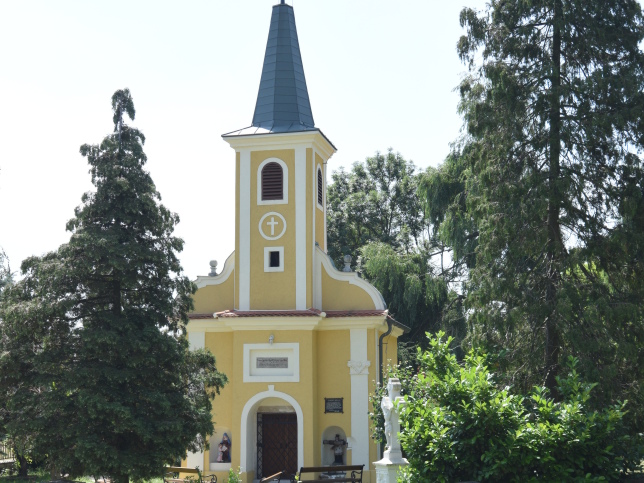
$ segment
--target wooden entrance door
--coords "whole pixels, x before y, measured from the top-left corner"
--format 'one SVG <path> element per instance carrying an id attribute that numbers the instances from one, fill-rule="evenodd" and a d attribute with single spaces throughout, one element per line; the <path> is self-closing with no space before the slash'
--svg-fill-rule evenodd
<path id="1" fill-rule="evenodd" d="M 297 438 L 297 417 L 295 413 L 258 413 L 257 418 L 257 478 L 266 477 L 284 470 L 295 475 L 298 469 L 297 452 L 298 443 Z"/>

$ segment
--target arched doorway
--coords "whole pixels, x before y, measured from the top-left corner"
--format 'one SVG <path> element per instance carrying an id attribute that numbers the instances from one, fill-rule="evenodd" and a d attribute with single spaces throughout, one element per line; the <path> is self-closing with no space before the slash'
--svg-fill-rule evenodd
<path id="1" fill-rule="evenodd" d="M 296 472 L 303 464 L 303 416 L 301 408 L 297 401 L 290 395 L 274 390 L 274 386 L 270 385 L 269 390 L 255 395 L 246 403 L 242 411 L 241 423 L 242 435 L 245 435 L 245 444 L 241 445 L 240 464 L 245 471 L 254 471 L 256 480 L 283 470 Z"/>
<path id="2" fill-rule="evenodd" d="M 280 407 L 259 407 L 257 415 L 257 450 L 256 473 L 258 479 L 275 474 L 281 471 L 285 471 L 291 474 L 296 474 L 298 469 L 297 462 L 297 416 L 294 410 L 289 411 Z"/>

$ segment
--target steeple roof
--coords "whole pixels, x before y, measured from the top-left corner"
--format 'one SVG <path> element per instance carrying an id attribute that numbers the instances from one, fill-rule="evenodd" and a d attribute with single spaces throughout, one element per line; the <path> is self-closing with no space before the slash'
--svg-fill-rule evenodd
<path id="1" fill-rule="evenodd" d="M 279 132 L 314 128 L 314 124 L 301 57 L 293 8 L 283 2 L 273 7 L 272 16 L 258 95 L 252 125 L 265 128 Z"/>
<path id="2" fill-rule="evenodd" d="M 281 3 L 273 6 L 271 21 L 260 83 L 252 125 L 240 130 L 225 134 L 224 137 L 239 135 L 279 133 L 319 130 L 315 127 L 308 94 L 299 45 L 293 8 L 282 0 Z"/>

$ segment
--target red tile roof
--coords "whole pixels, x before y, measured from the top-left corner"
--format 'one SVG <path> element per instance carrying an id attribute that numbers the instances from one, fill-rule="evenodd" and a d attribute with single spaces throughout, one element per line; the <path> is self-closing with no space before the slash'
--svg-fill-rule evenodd
<path id="1" fill-rule="evenodd" d="M 317 317 L 321 316 L 322 312 L 315 309 L 310 309 L 306 310 L 268 310 L 246 311 L 229 310 L 218 312 L 214 314 L 210 313 L 195 313 L 189 314 L 189 318 L 193 320 L 204 319 L 223 318 L 248 317 Z M 387 316 L 387 310 L 346 310 L 344 311 L 326 311 L 326 317 L 331 318 L 356 317 Z"/>

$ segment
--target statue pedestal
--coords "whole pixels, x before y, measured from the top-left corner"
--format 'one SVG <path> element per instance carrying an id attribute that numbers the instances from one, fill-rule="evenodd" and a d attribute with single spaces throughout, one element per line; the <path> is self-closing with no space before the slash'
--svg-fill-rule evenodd
<path id="1" fill-rule="evenodd" d="M 408 461 L 398 452 L 398 454 L 387 454 L 391 452 L 385 451 L 382 459 L 373 463 L 376 468 L 377 483 L 397 483 L 397 477 L 402 468 L 408 465 Z"/>

